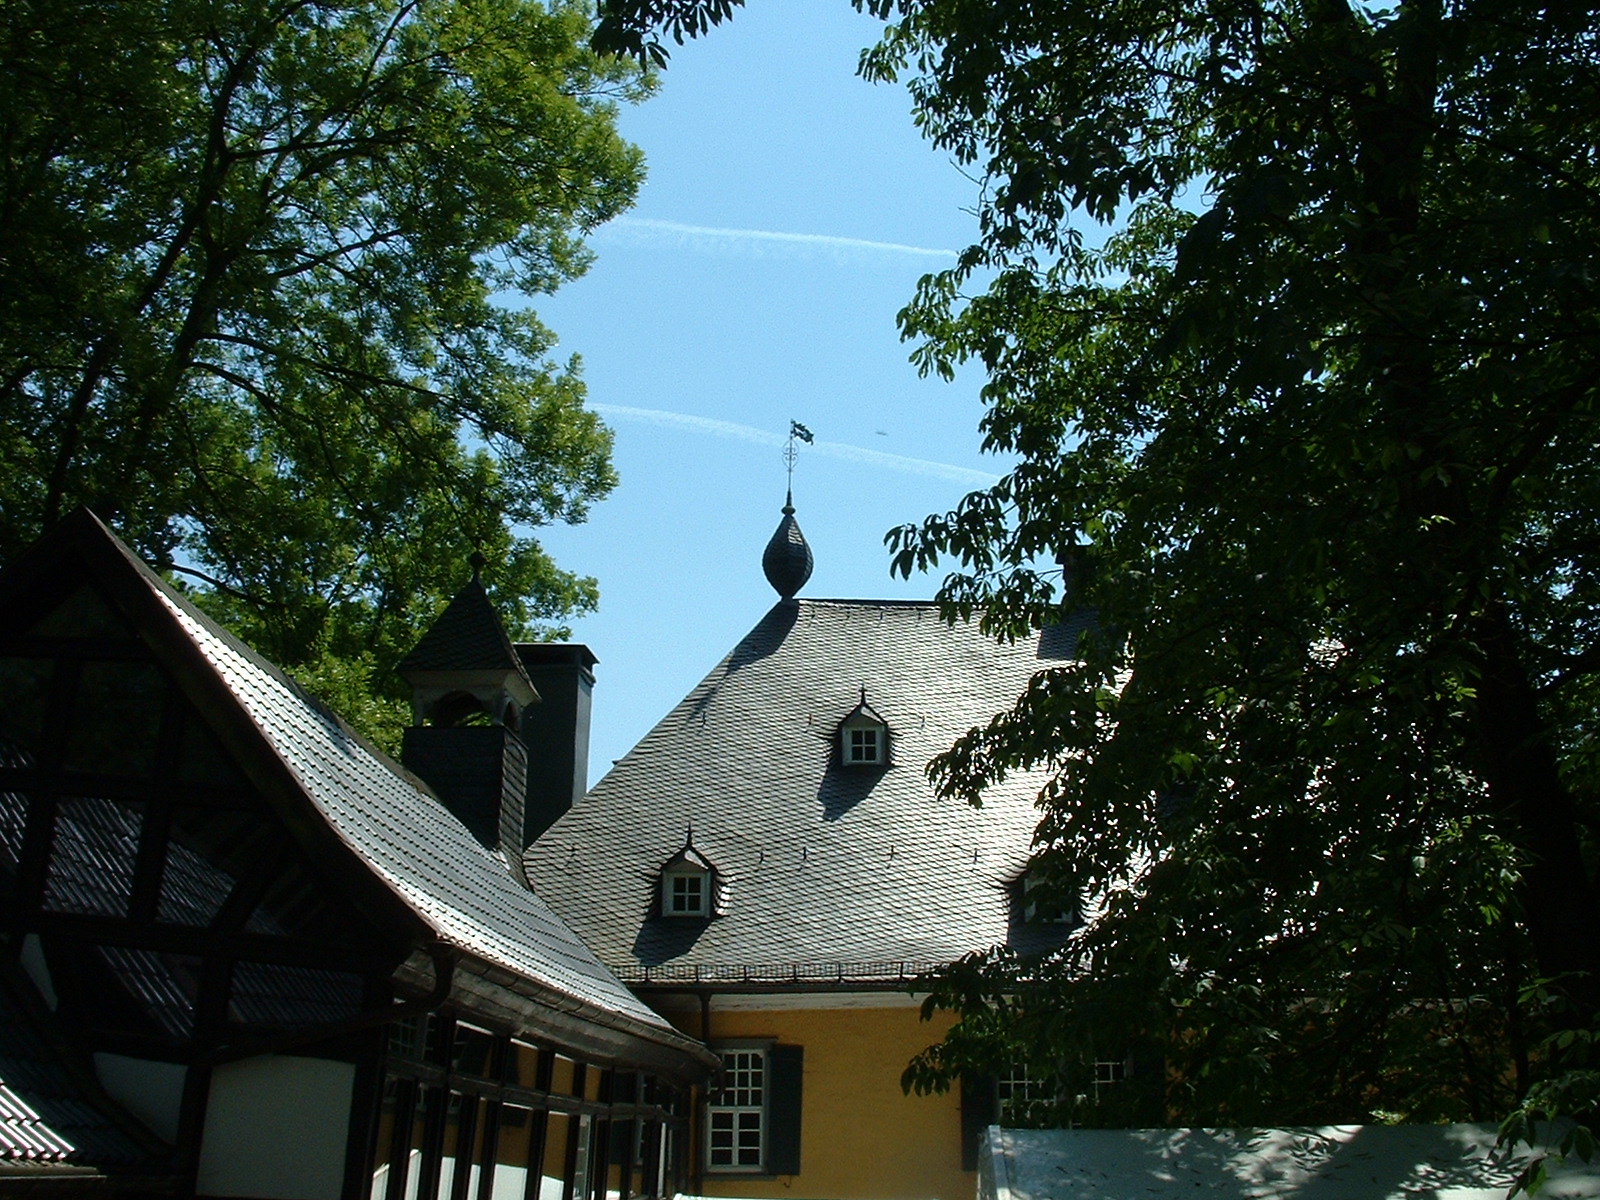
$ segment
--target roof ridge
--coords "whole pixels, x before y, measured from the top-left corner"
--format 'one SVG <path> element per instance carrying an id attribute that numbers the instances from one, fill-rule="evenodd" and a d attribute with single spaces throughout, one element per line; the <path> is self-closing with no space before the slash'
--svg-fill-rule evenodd
<path id="1" fill-rule="evenodd" d="M 798 597 L 795 602 L 802 605 L 833 605 L 857 607 L 940 607 L 940 602 L 935 599 L 909 599 L 901 598 L 887 599 L 834 597 Z"/>

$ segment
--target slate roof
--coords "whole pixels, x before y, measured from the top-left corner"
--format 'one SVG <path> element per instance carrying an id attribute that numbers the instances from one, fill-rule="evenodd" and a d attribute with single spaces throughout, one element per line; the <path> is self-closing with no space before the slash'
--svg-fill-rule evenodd
<path id="1" fill-rule="evenodd" d="M 163 587 L 161 598 L 295 776 L 333 830 L 447 943 L 595 1008 L 628 1016 L 667 1035 L 671 1027 L 634 997 L 540 898 L 518 885 L 500 859 L 481 845 L 422 783 L 371 748 L 276 669 Z"/>
<path id="2" fill-rule="evenodd" d="M 403 676 L 413 672 L 500 670 L 515 672 L 533 690 L 532 685 L 476 572 L 471 579 L 453 598 L 397 668 Z"/>
<path id="3" fill-rule="evenodd" d="M 1021 926 L 1015 899 L 1038 815 L 1032 805 L 1043 776 L 1015 775 L 991 791 L 982 810 L 935 798 L 923 766 L 964 732 L 1012 704 L 1033 674 L 1074 646 L 1081 624 L 1054 628 L 1030 642 L 1001 646 L 970 624 L 946 626 L 932 603 L 802 599 L 778 603 L 714 670 L 526 853 L 525 865 L 535 889 L 621 976 L 633 983 L 708 980 L 773 985 L 895 979 L 1003 941 L 1022 947 L 1064 937 L 1066 926 Z M 718 869 L 718 916 L 702 919 L 661 916 L 655 892 L 658 869 L 683 842 L 691 824 L 695 847 Z M 842 767 L 836 745 L 840 720 L 859 705 L 862 686 L 891 731 L 893 764 L 882 768 Z"/>
<path id="4" fill-rule="evenodd" d="M 279 670 L 175 593 L 87 511 L 79 510 L 48 540 L 80 540 L 99 562 L 108 551 L 132 572 L 172 622 L 169 631 L 146 630 L 146 640 L 158 646 L 173 632 L 207 664 L 332 834 L 436 939 L 523 982 L 521 987 L 583 1018 L 697 1058 L 705 1053 L 633 996 L 544 902 L 520 885 L 502 860 L 483 847 L 420 781 L 367 744 Z"/>

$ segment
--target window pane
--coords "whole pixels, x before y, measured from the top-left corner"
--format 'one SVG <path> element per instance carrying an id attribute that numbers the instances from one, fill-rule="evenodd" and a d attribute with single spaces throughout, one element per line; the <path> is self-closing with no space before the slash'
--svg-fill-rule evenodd
<path id="1" fill-rule="evenodd" d="M 736 1049 L 721 1051 L 723 1067 L 721 1087 L 711 1095 L 708 1111 L 708 1166 L 713 1169 L 759 1170 L 764 1164 L 765 1080 L 766 1052 L 760 1049 Z"/>
<path id="2" fill-rule="evenodd" d="M 423 1087 L 419 1090 L 412 1121 L 406 1167 L 406 1182 L 403 1195 L 405 1200 L 417 1200 L 421 1190 L 422 1158 L 422 1148 L 425 1142 L 428 1113 L 431 1107 L 440 1103 L 440 1093 L 436 1088 Z"/>
<path id="3" fill-rule="evenodd" d="M 488 1100 L 463 1097 L 464 1115 L 461 1154 L 458 1164 L 458 1175 L 466 1173 L 466 1187 L 462 1194 L 463 1200 L 473 1200 L 477 1197 L 486 1164 L 485 1158 Z"/>
<path id="4" fill-rule="evenodd" d="M 95 774 L 137 777 L 148 775 L 153 765 L 165 691 L 164 681 L 153 664 L 136 662 L 85 662 L 81 668 L 65 750 L 66 768 Z"/>
<path id="5" fill-rule="evenodd" d="M 1108 1089 L 1124 1080 L 1126 1072 L 1126 1060 L 1097 1060 L 1094 1064 L 1094 1084 L 1096 1101 L 1101 1100 Z"/>
<path id="6" fill-rule="evenodd" d="M 58 806 L 45 886 L 44 907 L 57 912 L 126 917 L 131 896 L 144 806 L 97 798 L 66 798 Z"/>
<path id="7" fill-rule="evenodd" d="M 388 1056 L 396 1061 L 422 1062 L 424 1015 L 419 1014 L 392 1022 L 388 1028 L 389 1033 L 387 1047 Z"/>
<path id="8" fill-rule="evenodd" d="M 501 1110 L 499 1139 L 496 1150 L 494 1174 L 491 1184 L 491 1200 L 524 1200 L 527 1183 L 529 1142 L 534 1126 L 535 1115 L 531 1109 L 506 1104 Z"/>
<path id="9" fill-rule="evenodd" d="M 484 1031 L 465 1024 L 456 1024 L 451 1068 L 458 1073 L 483 1078 L 488 1078 L 495 1038 Z"/>
<path id="10" fill-rule="evenodd" d="M 679 912 L 691 912 L 698 911 L 700 904 L 701 881 L 699 877 L 678 875 L 673 878 L 673 910 Z"/>
<path id="11" fill-rule="evenodd" d="M 577 1118 L 577 1149 L 573 1172 L 573 1195 L 576 1200 L 587 1200 L 589 1184 L 592 1148 L 593 1120 L 589 1114 L 580 1114 Z"/>
<path id="12" fill-rule="evenodd" d="M 511 1043 L 507 1074 L 509 1083 L 529 1088 L 538 1087 L 538 1061 L 539 1051 L 533 1045 L 513 1039 Z"/>
<path id="13" fill-rule="evenodd" d="M 733 1165 L 734 1127 L 734 1113 L 727 1111 L 714 1111 L 710 1115 L 709 1141 L 711 1165 L 725 1167 Z"/>
<path id="14" fill-rule="evenodd" d="M 391 1171 L 389 1157 L 393 1149 L 394 1127 L 397 1119 L 400 1085 L 393 1077 L 386 1079 L 374 1141 L 375 1151 L 374 1171 L 368 1200 L 385 1200 Z"/>
<path id="15" fill-rule="evenodd" d="M 569 1095 L 573 1093 L 575 1074 L 575 1063 L 570 1059 L 563 1056 L 557 1055 L 554 1062 L 552 1080 L 550 1086 L 550 1092 L 562 1095 Z"/>
<path id="16" fill-rule="evenodd" d="M 764 1053 L 759 1050 L 723 1052 L 723 1087 L 714 1102 L 719 1105 L 744 1106 L 760 1106 L 763 1102 L 764 1068 Z"/>
<path id="17" fill-rule="evenodd" d="M 448 1096 L 448 1105 L 445 1123 L 442 1156 L 437 1188 L 433 1194 L 435 1200 L 449 1200 L 455 1176 L 457 1155 L 461 1148 L 461 1141 L 464 1103 L 471 1104 L 470 1100 L 452 1091 Z M 465 1119 L 470 1123 L 471 1119 L 470 1113 Z"/>
<path id="18" fill-rule="evenodd" d="M 744 1167 L 758 1167 L 761 1162 L 761 1114 L 757 1112 L 739 1112 L 737 1124 L 737 1164 Z"/>
<path id="19" fill-rule="evenodd" d="M 561 1200 L 566 1174 L 566 1159 L 573 1118 L 567 1114 L 551 1113 L 548 1118 L 548 1126 L 542 1172 L 537 1200 Z"/>

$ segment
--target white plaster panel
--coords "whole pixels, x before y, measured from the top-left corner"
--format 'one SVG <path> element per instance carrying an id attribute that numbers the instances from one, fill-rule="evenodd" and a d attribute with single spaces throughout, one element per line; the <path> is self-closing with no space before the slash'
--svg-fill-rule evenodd
<path id="1" fill-rule="evenodd" d="M 206 1195 L 255 1197 L 261 1200 L 340 1200 L 355 1072 L 352 1064 L 303 1057 L 267 1056 L 220 1065 L 213 1071 L 197 1179 L 197 1191 Z"/>
<path id="2" fill-rule="evenodd" d="M 94 1069 L 101 1085 L 109 1095 L 160 1138 L 169 1143 L 176 1141 L 187 1068 L 182 1065 L 97 1052 L 93 1055 Z"/>
<path id="3" fill-rule="evenodd" d="M 55 1011 L 59 1005 L 50 971 L 44 955 L 41 940 L 37 934 L 30 933 L 24 937 L 20 954 L 20 962 L 38 990 L 50 1010 Z"/>

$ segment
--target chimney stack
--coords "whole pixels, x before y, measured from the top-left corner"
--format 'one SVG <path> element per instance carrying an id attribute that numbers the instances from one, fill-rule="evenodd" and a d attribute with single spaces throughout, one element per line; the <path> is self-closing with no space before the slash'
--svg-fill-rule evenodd
<path id="1" fill-rule="evenodd" d="M 596 656 L 583 644 L 519 643 L 515 647 L 523 672 L 537 690 L 542 702 L 524 710 L 523 734 L 529 753 L 525 815 L 524 845 L 532 843 L 586 793 L 591 704 Z"/>

